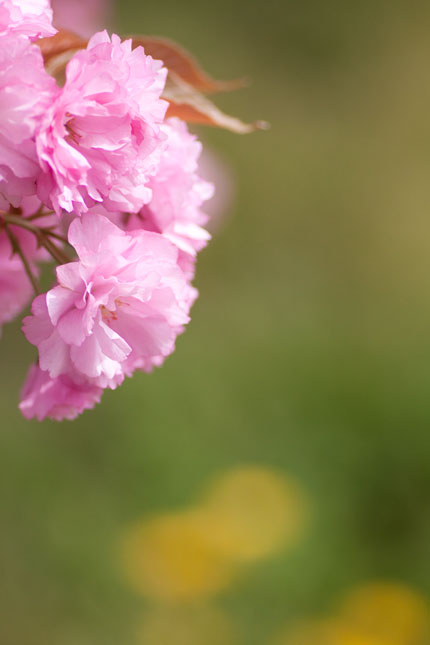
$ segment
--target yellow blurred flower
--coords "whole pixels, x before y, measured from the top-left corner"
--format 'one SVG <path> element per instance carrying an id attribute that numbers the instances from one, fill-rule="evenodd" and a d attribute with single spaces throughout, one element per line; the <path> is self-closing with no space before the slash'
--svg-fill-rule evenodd
<path id="1" fill-rule="evenodd" d="M 354 589 L 346 598 L 341 609 L 341 614 L 345 622 L 356 630 L 375 638 L 384 639 L 391 645 L 419 645 L 424 642 L 426 634 L 430 640 L 429 625 L 429 608 L 424 598 L 418 593 L 405 585 L 379 582 L 365 585 Z"/>
<path id="2" fill-rule="evenodd" d="M 391 645 L 389 641 L 377 639 L 351 629 L 340 619 L 333 618 L 324 620 L 306 622 L 288 629 L 275 639 L 273 645 Z"/>
<path id="3" fill-rule="evenodd" d="M 236 641 L 234 627 L 228 617 L 221 611 L 209 606 L 191 606 L 165 607 L 154 608 L 145 613 L 138 630 L 136 645 L 235 645 Z"/>
<path id="4" fill-rule="evenodd" d="M 424 598 L 418 593 L 404 585 L 379 582 L 368 584 L 352 590 L 345 598 L 338 613 L 326 619 L 306 622 L 296 626 L 288 628 L 273 640 L 273 645 L 427 645 L 429 636 L 428 609 Z"/>
<path id="5" fill-rule="evenodd" d="M 254 467 L 245 467 L 232 470 L 215 479 L 200 505 L 181 512 L 161 514 L 143 521 L 128 529 L 122 542 L 122 558 L 127 578 L 132 586 L 141 593 L 154 599 L 174 601 L 183 601 L 212 595 L 228 587 L 234 579 L 240 562 L 253 561 L 279 551 L 299 534 L 302 528 L 306 505 L 298 487 L 283 474 L 269 469 Z"/>
<path id="6" fill-rule="evenodd" d="M 275 470 L 259 467 L 240 467 L 223 474 L 214 481 L 203 501 L 201 510 L 202 520 L 208 528 L 208 537 L 218 551 L 227 557 L 247 561 L 253 561 L 275 553 L 297 538 L 303 527 L 306 514 L 306 503 L 302 492 L 297 485 L 282 473 Z"/>
<path id="7" fill-rule="evenodd" d="M 150 597 L 165 600 L 185 600 L 210 595 L 223 589 L 229 585 L 234 573 L 233 566 L 212 547 L 201 528 L 198 515 L 191 511 L 182 513 L 163 514 L 131 527 L 126 534 L 122 543 L 122 557 L 126 575 L 132 586 L 138 591 Z"/>

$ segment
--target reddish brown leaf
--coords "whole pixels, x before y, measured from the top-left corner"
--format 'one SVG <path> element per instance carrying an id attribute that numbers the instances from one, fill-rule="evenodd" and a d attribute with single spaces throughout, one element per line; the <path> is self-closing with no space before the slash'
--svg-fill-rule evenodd
<path id="1" fill-rule="evenodd" d="M 65 72 L 67 64 L 79 49 L 69 49 L 57 55 L 50 57 L 48 61 L 45 62 L 45 67 L 47 72 L 56 79 L 57 83 L 61 88 L 65 82 Z"/>
<path id="2" fill-rule="evenodd" d="M 170 103 L 167 114 L 170 116 L 176 116 L 187 122 L 214 126 L 226 129 L 239 134 L 244 134 L 252 132 L 259 129 L 267 129 L 267 123 L 261 121 L 250 124 L 245 123 L 238 119 L 224 113 L 220 110 L 206 97 L 180 78 L 175 73 L 171 72 L 168 77 L 165 89 L 162 96 Z"/>
<path id="3" fill-rule="evenodd" d="M 163 61 L 169 72 L 173 72 L 192 87 L 204 93 L 210 93 L 222 91 L 229 91 L 243 87 L 247 82 L 243 79 L 228 81 L 218 81 L 210 77 L 199 65 L 193 56 L 188 51 L 169 39 L 151 36 L 132 36 L 133 46 L 136 47 L 140 45 L 144 47 L 145 53 Z"/>
<path id="4" fill-rule="evenodd" d="M 70 50 L 75 51 L 86 47 L 88 41 L 73 33 L 65 30 L 60 30 L 53 37 L 39 39 L 37 42 L 42 52 L 45 62 Z"/>

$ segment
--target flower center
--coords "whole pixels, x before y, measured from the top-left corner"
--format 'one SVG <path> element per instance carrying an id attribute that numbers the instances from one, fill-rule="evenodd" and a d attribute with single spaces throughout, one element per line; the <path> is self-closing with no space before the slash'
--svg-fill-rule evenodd
<path id="1" fill-rule="evenodd" d="M 117 316 L 115 311 L 112 311 L 108 309 L 103 305 L 101 305 L 100 308 L 103 320 L 108 324 L 115 320 L 117 320 Z"/>
<path id="2" fill-rule="evenodd" d="M 70 141 L 70 140 L 74 142 L 75 144 L 79 144 L 79 139 L 81 138 L 73 128 L 74 118 L 72 114 L 68 112 L 67 112 L 65 116 L 67 120 L 65 120 L 64 125 L 65 128 L 68 134 L 66 138 Z"/>
<path id="3" fill-rule="evenodd" d="M 119 298 L 116 298 L 114 302 L 116 309 L 112 311 L 108 309 L 105 305 L 101 305 L 100 308 L 103 320 L 108 324 L 118 319 L 116 308 L 117 309 L 124 306 L 128 306 L 128 303 L 124 302 Z"/>

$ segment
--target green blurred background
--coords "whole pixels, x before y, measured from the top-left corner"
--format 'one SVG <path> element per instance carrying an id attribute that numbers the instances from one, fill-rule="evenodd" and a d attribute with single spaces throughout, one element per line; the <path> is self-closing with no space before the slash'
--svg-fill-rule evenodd
<path id="1" fill-rule="evenodd" d="M 310 0 L 220 0 L 216 3 L 120 0 L 112 23 L 119 32 L 166 35 L 190 49 L 216 78 L 251 77 L 250 88 L 215 98 L 221 108 L 246 120 L 267 119 L 272 130 L 243 137 L 210 129 L 196 129 L 204 143 L 224 159 L 235 183 L 235 197 L 198 264 L 196 284 L 200 292 L 191 323 L 164 367 L 150 375 L 137 375 L 118 390 L 105 393 L 102 404 L 73 423 L 26 422 L 17 411 L 18 392 L 33 353 L 16 323 L 5 328 L 2 341 L 1 421 L 0 645 L 213 645 L 271 645 L 278 634 L 296 622 L 332 614 L 339 599 L 351 589 L 375 580 L 409 589 L 426 599 L 430 585 L 430 308 L 429 304 L 430 40 L 430 6 L 425 2 Z M 189 611 L 185 602 L 166 609 L 132 588 L 123 572 L 118 547 L 128 527 L 150 515 L 192 506 L 212 478 L 244 466 L 255 466 L 295 481 L 307 500 L 308 518 L 299 540 L 245 566 L 223 590 L 192 601 L 213 607 L 231 624 L 234 636 L 216 636 L 216 629 L 194 640 L 136 636 L 136 627 L 151 611 Z M 420 630 L 407 641 L 333 640 L 333 645 L 420 645 L 429 642 Z"/>

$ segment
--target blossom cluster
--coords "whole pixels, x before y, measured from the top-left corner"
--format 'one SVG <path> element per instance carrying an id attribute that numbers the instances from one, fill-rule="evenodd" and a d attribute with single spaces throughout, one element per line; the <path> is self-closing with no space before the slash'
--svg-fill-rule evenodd
<path id="1" fill-rule="evenodd" d="M 106 31 L 94 34 L 85 48 L 74 53 L 67 64 L 62 86 L 47 71 L 38 40 L 55 36 L 49 0 L 0 0 L 0 325 L 13 319 L 33 300 L 30 315 L 23 320 L 24 335 L 38 350 L 37 362 L 31 367 L 22 394 L 20 409 L 27 418 L 71 419 L 98 402 L 105 388 L 114 389 L 137 370 L 150 371 L 174 351 L 176 337 L 183 331 L 197 293 L 192 284 L 196 255 L 209 241 L 202 204 L 212 196 L 213 186 L 197 174 L 201 146 L 182 120 L 166 117 L 168 103 L 162 98 L 167 72 L 162 62 L 146 54 L 143 48 Z M 39 280 L 40 262 L 56 263 L 54 283 L 46 293 L 40 293 Z"/>

